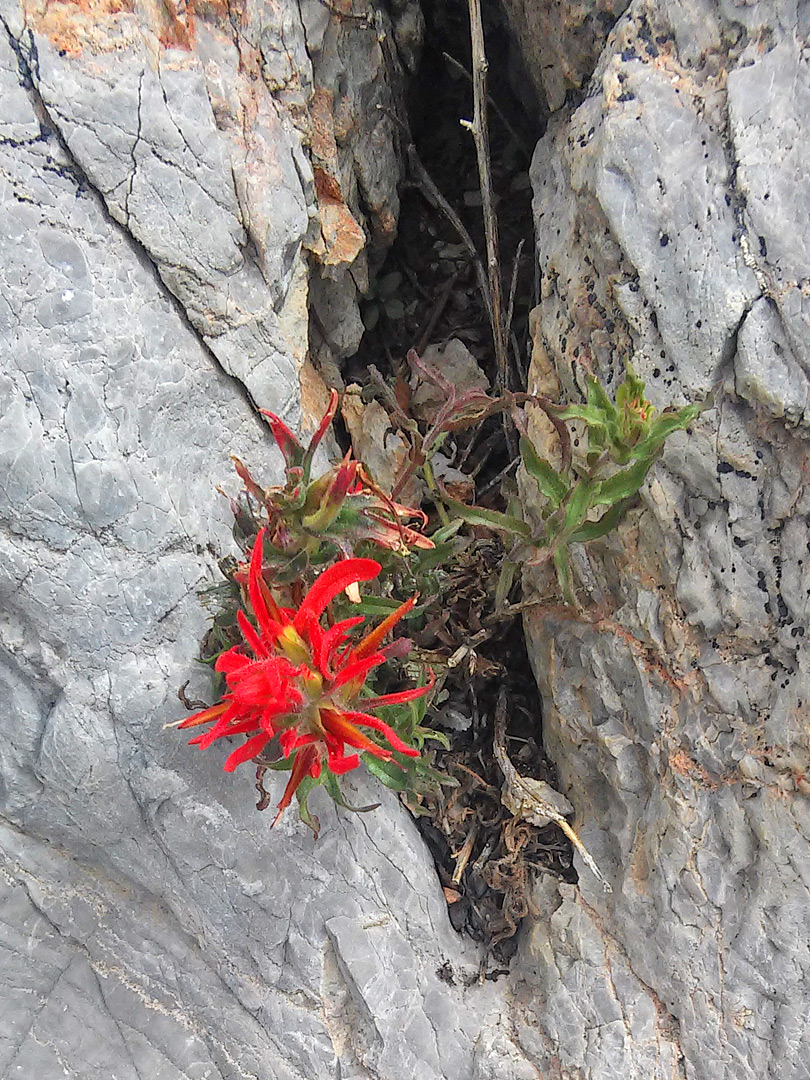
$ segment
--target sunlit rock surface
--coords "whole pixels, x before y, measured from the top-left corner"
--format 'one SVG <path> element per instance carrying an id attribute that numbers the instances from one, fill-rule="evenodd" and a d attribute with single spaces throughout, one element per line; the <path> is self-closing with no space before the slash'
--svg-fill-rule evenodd
<path id="1" fill-rule="evenodd" d="M 810 981 L 807 593 L 808 240 L 806 182 L 810 87 L 806 9 L 786 4 L 689 3 L 510 6 L 531 81 L 556 111 L 532 165 L 542 286 L 535 327 L 567 390 L 584 363 L 615 382 L 630 354 L 659 406 L 714 395 L 714 407 L 673 443 L 622 531 L 582 561 L 584 618 L 534 610 L 527 619 L 533 661 L 546 702 L 546 739 L 585 840 L 614 886 L 606 895 L 583 867 L 579 888 L 541 879 L 510 978 L 477 985 L 478 953 L 450 930 L 434 870 L 411 821 L 392 797 L 370 816 L 350 816 L 313 797 L 323 827 L 318 844 L 292 814 L 275 831 L 255 809 L 250 769 L 226 777 L 216 754 L 198 754 L 161 725 L 180 715 L 177 687 L 205 695 L 208 680 L 192 660 L 206 621 L 195 590 L 217 579 L 216 557 L 233 551 L 226 504 L 213 491 L 231 485 L 231 452 L 271 479 L 280 467 L 251 403 L 310 425 L 323 391 L 305 360 L 308 348 L 324 365 L 353 351 L 360 334 L 357 293 L 396 229 L 399 172 L 393 116 L 419 51 L 423 22 L 414 3 L 349 9 L 343 0 L 248 0 L 246 5 L 2 2 L 0 44 L 0 348 L 0 658 L 6 695 L 0 743 L 1 1076 L 88 1079 L 432 1080 L 795 1080 L 807 1076 Z M 380 790 L 357 780 L 354 802 L 377 800 Z M 546 12 L 542 43 L 530 17 Z M 448 960 L 455 984 L 437 975 Z"/>
<path id="2" fill-rule="evenodd" d="M 582 103 L 556 114 L 536 151 L 532 171 L 542 284 L 538 323 L 545 349 L 567 387 L 587 367 L 614 381 L 630 355 L 658 407 L 714 396 L 714 403 L 688 434 L 674 436 L 642 499 L 616 537 L 593 550 L 584 568 L 583 617 L 533 609 L 526 618 L 533 660 L 546 705 L 545 736 L 587 843 L 614 886 L 607 896 L 583 867 L 580 893 L 543 884 L 537 896 L 544 915 L 524 941 L 525 1012 L 521 1040 L 546 1077 L 683 1077 L 687 1080 L 799 1080 L 810 1059 L 810 875 L 808 595 L 807 286 L 810 268 L 805 162 L 810 146 L 808 19 L 803 5 L 755 3 L 741 7 L 695 1 L 689 3 L 631 4 L 608 40 Z"/>
<path id="3" fill-rule="evenodd" d="M 198 5 L 196 19 L 148 4 L 4 4 L 0 46 L 0 277 L 0 478 L 0 667 L 4 689 L 0 759 L 0 935 L 0 1075 L 11 1079 L 140 1080 L 502 1077 L 535 1073 L 503 1027 L 505 985 L 476 985 L 478 955 L 452 933 L 434 867 L 412 823 L 396 799 L 359 780 L 346 791 L 357 804 L 383 799 L 374 815 L 349 815 L 314 796 L 323 829 L 318 844 L 292 813 L 272 832 L 269 816 L 256 813 L 251 768 L 226 776 L 219 754 L 200 754 L 162 724 L 183 715 L 176 689 L 191 678 L 190 695 L 209 693 L 209 679 L 193 660 L 207 620 L 195 590 L 217 579 L 216 557 L 234 552 L 227 505 L 214 488 L 233 489 L 230 453 L 237 453 L 270 483 L 281 465 L 248 399 L 299 422 L 307 325 L 305 244 L 316 269 L 338 273 L 395 229 L 397 166 L 384 115 L 373 109 L 374 95 L 390 94 L 378 37 L 391 23 L 345 19 L 319 4 Z M 325 69 L 319 131 L 332 135 L 336 159 L 322 217 L 313 160 L 327 177 L 326 152 L 308 152 L 318 87 L 313 62 Z M 338 191 L 343 167 L 363 193 L 362 225 Z M 347 111 L 337 147 L 330 78 Z M 401 47 L 419 37 L 413 10 Z M 453 986 L 436 973 L 446 961 L 457 975 Z M 371 101 L 364 113 L 352 95 Z"/>

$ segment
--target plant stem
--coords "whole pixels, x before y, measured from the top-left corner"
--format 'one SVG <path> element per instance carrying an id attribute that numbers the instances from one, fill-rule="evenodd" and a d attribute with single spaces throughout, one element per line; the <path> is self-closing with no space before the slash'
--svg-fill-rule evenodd
<path id="1" fill-rule="evenodd" d="M 487 68 L 480 0 L 468 0 L 471 32 L 474 111 L 473 122 L 461 121 L 462 125 L 471 131 L 474 139 L 478 164 L 487 252 L 487 266 L 491 299 L 491 316 L 494 345 L 501 389 L 507 390 L 507 366 L 508 360 L 501 291 L 500 264 L 498 249 L 498 228 L 493 206 L 487 109 Z"/>

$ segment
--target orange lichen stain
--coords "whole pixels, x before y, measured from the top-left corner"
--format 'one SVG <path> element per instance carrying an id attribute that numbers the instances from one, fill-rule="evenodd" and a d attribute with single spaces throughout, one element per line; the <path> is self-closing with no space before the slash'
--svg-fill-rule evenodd
<path id="1" fill-rule="evenodd" d="M 306 430 L 314 430 L 319 420 L 324 414 L 329 403 L 330 397 L 329 389 L 321 376 L 309 360 L 305 360 L 299 372 L 299 380 L 301 392 L 301 406 L 303 418 L 303 425 Z"/>
<path id="2" fill-rule="evenodd" d="M 164 48 L 193 49 L 195 28 L 195 0 L 147 0 L 140 6 L 136 17 L 134 0 L 22 0 L 26 25 L 49 40 L 62 54 L 75 58 L 86 52 L 95 55 L 113 52 L 130 47 L 137 41 L 142 31 L 152 32 Z"/>
<path id="3" fill-rule="evenodd" d="M 314 175 L 316 192 L 320 201 L 329 202 L 343 202 L 342 194 L 340 185 L 338 181 L 321 167 L 316 165 L 314 168 Z"/>
<path id="4" fill-rule="evenodd" d="M 158 35 L 161 44 L 166 48 L 175 48 L 189 51 L 193 48 L 195 28 L 195 15 L 194 0 L 162 0 L 162 4 L 158 6 L 158 17 L 161 25 Z"/>
<path id="5" fill-rule="evenodd" d="M 690 780 L 698 786 L 707 790 L 716 790 L 722 785 L 734 782 L 734 778 L 729 776 L 717 778 L 712 777 L 707 770 L 690 756 L 685 749 L 681 748 L 669 755 L 668 760 L 671 771 Z"/>
<path id="6" fill-rule="evenodd" d="M 49 39 L 56 49 L 71 57 L 80 56 L 85 50 L 95 53 L 110 52 L 126 46 L 131 37 L 125 27 L 134 11 L 134 0 L 23 0 L 23 10 L 26 26 Z"/>
<path id="7" fill-rule="evenodd" d="M 309 111 L 311 126 L 311 150 L 314 158 L 328 165 L 336 163 L 337 159 L 337 146 L 334 130 L 333 108 L 334 102 L 333 94 L 327 88 L 317 87 L 314 92 Z"/>
<path id="8" fill-rule="evenodd" d="M 366 239 L 364 232 L 343 200 L 339 182 L 325 170 L 319 166 L 314 166 L 315 185 L 319 208 L 321 228 L 325 249 L 323 253 L 315 251 L 323 265 L 350 265 L 365 245 Z"/>

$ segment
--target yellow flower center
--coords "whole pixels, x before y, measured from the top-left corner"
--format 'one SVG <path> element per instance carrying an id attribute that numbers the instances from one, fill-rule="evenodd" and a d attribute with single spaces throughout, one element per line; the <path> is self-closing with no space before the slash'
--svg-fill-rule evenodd
<path id="1" fill-rule="evenodd" d="M 294 664 L 308 663 L 311 659 L 309 649 L 304 641 L 292 625 L 288 625 L 279 633 L 278 644 L 280 649 L 284 656 Z"/>

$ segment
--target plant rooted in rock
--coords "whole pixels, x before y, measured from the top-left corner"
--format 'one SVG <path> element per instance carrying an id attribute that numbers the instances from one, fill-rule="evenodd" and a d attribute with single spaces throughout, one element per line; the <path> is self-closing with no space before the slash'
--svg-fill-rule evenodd
<path id="1" fill-rule="evenodd" d="M 341 462 L 319 477 L 312 478 L 314 454 L 334 419 L 338 401 L 338 392 L 332 391 L 329 407 L 306 448 L 275 413 L 261 410 L 268 419 L 273 436 L 285 459 L 286 484 L 264 489 L 255 481 L 245 465 L 234 457 L 236 470 L 245 486 L 243 494 L 231 503 L 239 532 L 249 542 L 262 526 L 267 536 L 265 544 L 267 565 L 274 568 L 278 582 L 289 583 L 299 578 L 310 565 L 319 565 L 338 557 L 351 557 L 363 542 L 383 549 L 405 553 L 413 549 L 430 549 L 434 545 L 419 530 L 406 522 L 417 522 L 421 528 L 428 522 L 423 512 L 396 503 L 379 488 L 360 462 L 352 460 L 350 450 Z"/>
<path id="2" fill-rule="evenodd" d="M 401 638 L 384 647 L 384 637 L 415 604 L 412 596 L 354 645 L 349 634 L 364 621 L 362 616 L 346 619 L 324 628 L 320 621 L 330 603 L 347 588 L 375 578 L 382 568 L 374 559 L 344 559 L 327 568 L 316 580 L 296 611 L 278 606 L 262 573 L 266 529 L 260 531 L 253 546 L 248 579 L 249 606 L 255 625 L 241 609 L 236 617 L 244 642 L 220 654 L 215 669 L 224 675 L 228 687 L 221 702 L 176 724 L 183 729 L 214 723 L 210 729 L 190 741 L 205 749 L 221 738 L 246 735 L 248 740 L 230 754 L 223 767 L 229 772 L 247 760 L 257 759 L 263 767 L 291 769 L 291 775 L 278 807 L 277 819 L 297 794 L 303 819 L 313 823 L 306 809 L 306 796 L 313 785 L 322 782 L 338 801 L 342 801 L 335 777 L 356 768 L 362 758 L 397 768 L 397 760 L 419 757 L 419 750 L 399 737 L 394 728 L 372 713 L 381 707 L 404 705 L 428 693 L 430 684 L 374 697 L 366 689 L 371 672 L 393 655 L 402 655 L 411 644 Z M 273 742 L 277 760 L 268 752 Z"/>
<path id="3" fill-rule="evenodd" d="M 512 412 L 522 431 L 520 448 L 523 465 L 545 498 L 540 527 L 535 528 L 516 513 L 507 514 L 451 503 L 451 508 L 471 523 L 488 526 L 512 534 L 520 542 L 508 571 L 518 562 L 535 565 L 552 560 L 562 598 L 567 604 L 576 604 L 570 562 L 570 545 L 600 539 L 617 527 L 632 504 L 668 438 L 674 431 L 686 429 L 706 406 L 694 403 L 678 410 L 668 409 L 656 417 L 654 408 L 644 395 L 644 384 L 628 365 L 624 382 L 618 387 L 615 405 L 597 379 L 588 374 L 586 402 L 563 407 L 538 401 L 552 420 L 560 442 L 561 462 L 559 469 L 540 456 L 526 433 L 525 419 L 516 409 Z M 573 455 L 571 435 L 566 424 L 577 421 L 585 426 L 587 444 L 584 454 Z"/>

